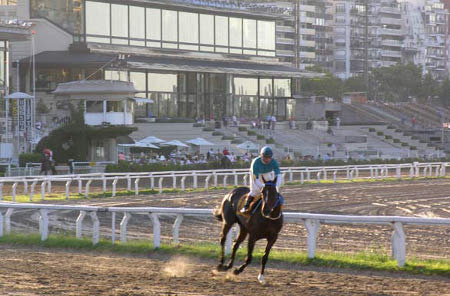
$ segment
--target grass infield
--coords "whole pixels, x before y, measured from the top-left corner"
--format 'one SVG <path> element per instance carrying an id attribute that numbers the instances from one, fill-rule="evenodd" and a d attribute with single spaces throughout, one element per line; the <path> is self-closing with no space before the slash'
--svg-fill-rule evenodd
<path id="1" fill-rule="evenodd" d="M 348 253 L 336 252 L 330 253 L 318 252 L 313 260 L 308 258 L 306 252 L 291 251 L 283 250 L 273 250 L 270 254 L 270 261 L 286 263 L 293 265 L 305 265 L 330 268 L 341 268 L 359 270 L 371 270 L 395 272 L 404 272 L 413 274 L 436 275 L 450 277 L 450 260 L 443 259 L 441 260 L 427 260 L 412 258 L 409 257 L 404 267 L 398 267 L 396 262 L 389 257 L 383 249 L 373 249 L 350 254 Z M 52 235 L 45 241 L 41 241 L 40 235 L 36 234 L 28 235 L 12 233 L 4 236 L 0 238 L 0 243 L 8 245 L 19 246 L 42 247 L 42 248 L 85 251 L 106 252 L 121 254 L 126 254 L 147 255 L 153 253 L 185 255 L 207 259 L 218 258 L 219 250 L 219 245 L 209 243 L 176 245 L 164 244 L 158 249 L 153 249 L 151 241 L 131 241 L 124 244 L 120 243 L 113 244 L 107 240 L 101 240 L 97 245 L 93 245 L 91 240 L 87 238 L 79 239 L 72 237 L 60 235 Z M 264 251 L 262 248 L 256 248 L 254 254 L 254 259 L 253 264 L 260 261 Z M 237 259 L 242 260 L 246 254 L 246 248 L 244 247 L 237 252 Z"/>

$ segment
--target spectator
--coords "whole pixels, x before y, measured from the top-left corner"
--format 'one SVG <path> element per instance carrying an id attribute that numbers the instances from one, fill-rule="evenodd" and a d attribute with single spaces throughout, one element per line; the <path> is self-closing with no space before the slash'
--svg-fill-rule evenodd
<path id="1" fill-rule="evenodd" d="M 222 153 L 224 156 L 228 156 L 229 154 L 229 152 L 227 148 L 225 147 Z"/>
<path id="2" fill-rule="evenodd" d="M 275 116 L 273 115 L 272 114 L 271 120 L 272 126 L 272 130 L 276 129 L 275 128 L 276 121 L 277 121 Z"/>
<path id="3" fill-rule="evenodd" d="M 125 154 L 123 152 L 119 152 L 118 156 L 118 160 L 120 161 L 124 161 L 125 159 Z"/>
<path id="4" fill-rule="evenodd" d="M 414 129 L 416 125 L 416 120 L 414 116 L 412 116 L 411 119 L 411 124 Z"/>
<path id="5" fill-rule="evenodd" d="M 235 115 L 232 116 L 233 126 L 237 126 L 237 119 Z"/>
<path id="6" fill-rule="evenodd" d="M 336 126 L 339 130 L 341 123 L 340 117 L 336 117 Z"/>
<path id="7" fill-rule="evenodd" d="M 270 129 L 271 123 L 271 118 L 273 118 L 269 115 L 267 115 L 266 118 L 266 129 Z"/>

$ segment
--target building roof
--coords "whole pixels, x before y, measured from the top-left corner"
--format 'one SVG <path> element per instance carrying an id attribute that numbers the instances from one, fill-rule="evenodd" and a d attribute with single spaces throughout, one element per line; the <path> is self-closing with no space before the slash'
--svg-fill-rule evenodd
<path id="1" fill-rule="evenodd" d="M 57 87 L 53 92 L 56 95 L 86 94 L 123 94 L 127 95 L 139 92 L 134 88 L 133 82 L 128 82 L 112 80 L 82 80 L 80 81 L 75 81 L 64 83 L 59 83 Z"/>
<path id="2" fill-rule="evenodd" d="M 15 41 L 24 41 L 28 39 L 30 35 L 31 36 L 29 28 L 11 24 L 7 24 L 0 22 L 0 39 L 2 40 Z"/>
<path id="3" fill-rule="evenodd" d="M 318 74 L 301 71 L 299 69 L 280 63 L 265 63 L 259 62 L 231 60 L 223 59 L 219 60 L 192 58 L 184 56 L 143 56 L 133 55 L 127 59 L 129 68 L 153 70 L 181 71 L 194 72 L 217 73 L 225 73 L 243 75 L 254 75 L 270 77 L 272 76 L 281 77 L 309 77 L 316 76 Z M 50 68 L 57 67 L 100 67 L 113 60 L 118 56 L 116 54 L 92 52 L 47 51 L 36 54 L 36 64 L 40 67 L 46 67 Z M 28 64 L 30 58 L 25 58 L 20 61 L 21 64 Z"/>

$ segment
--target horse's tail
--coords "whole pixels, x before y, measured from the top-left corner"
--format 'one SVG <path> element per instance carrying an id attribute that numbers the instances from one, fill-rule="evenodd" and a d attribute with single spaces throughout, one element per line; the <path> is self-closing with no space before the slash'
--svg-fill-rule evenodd
<path id="1" fill-rule="evenodd" d="M 222 213 L 221 208 L 215 208 L 213 211 L 213 216 L 214 216 L 216 220 L 221 221 L 223 220 L 222 215 Z"/>

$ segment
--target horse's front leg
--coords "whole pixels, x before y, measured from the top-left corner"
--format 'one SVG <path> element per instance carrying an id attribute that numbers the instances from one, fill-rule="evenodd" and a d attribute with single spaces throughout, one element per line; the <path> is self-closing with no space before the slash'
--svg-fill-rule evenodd
<path id="1" fill-rule="evenodd" d="M 232 253 L 231 255 L 229 264 L 227 265 L 227 269 L 230 269 L 233 265 L 235 257 L 236 252 L 240 245 L 245 239 L 248 233 L 241 225 L 240 230 L 238 237 L 235 241 L 233 246 Z"/>
<path id="2" fill-rule="evenodd" d="M 249 236 L 248 247 L 248 251 L 246 259 L 244 263 L 238 268 L 234 270 L 234 274 L 239 274 L 244 270 L 246 266 L 250 264 L 252 260 L 252 255 L 254 248 L 256 240 L 252 235 Z"/>
<path id="3" fill-rule="evenodd" d="M 261 260 L 261 268 L 260 273 L 258 276 L 258 281 L 262 284 L 266 283 L 265 282 L 264 275 L 265 266 L 267 262 L 270 251 L 275 242 L 276 242 L 278 235 L 276 235 L 269 237 L 267 240 L 267 244 L 265 250 L 265 252 Z"/>
<path id="4" fill-rule="evenodd" d="M 223 262 L 224 264 L 224 248 L 226 240 L 227 235 L 232 225 L 233 224 L 228 224 L 225 222 L 223 222 L 222 227 L 220 242 L 221 247 L 219 259 L 219 265 L 217 266 L 217 270 L 219 271 L 223 271 L 228 270 L 224 267 Z"/>

